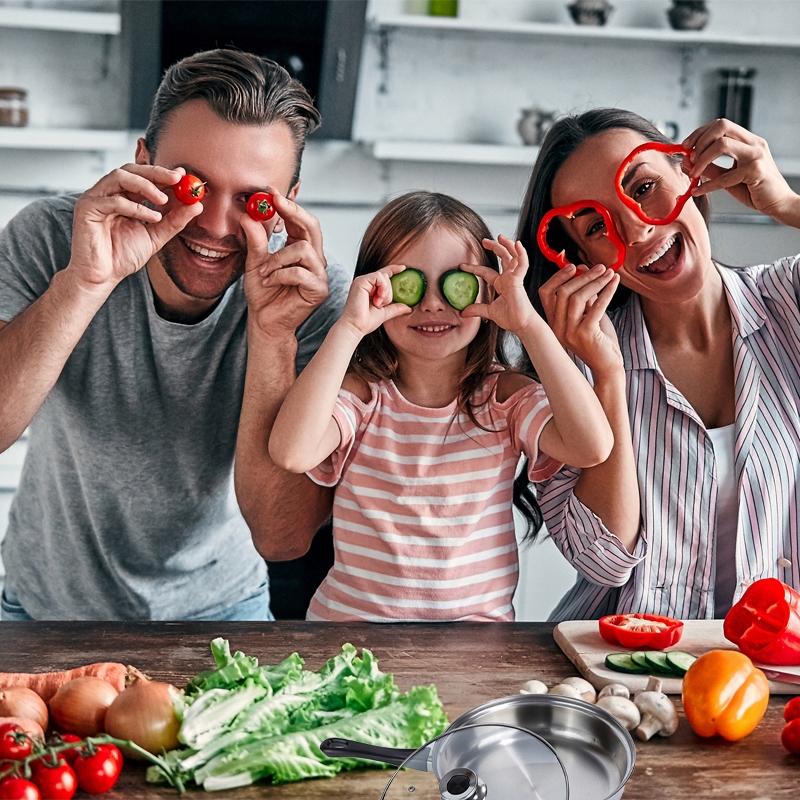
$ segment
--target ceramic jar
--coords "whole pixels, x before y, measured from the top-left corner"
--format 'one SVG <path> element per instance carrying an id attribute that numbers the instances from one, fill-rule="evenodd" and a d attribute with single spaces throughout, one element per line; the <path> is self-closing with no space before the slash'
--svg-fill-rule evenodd
<path id="1" fill-rule="evenodd" d="M 708 21 L 709 17 L 709 12 L 707 7 L 706 0 L 673 0 L 673 6 L 666 12 L 671 26 L 677 30 L 700 30 L 704 28 Z"/>

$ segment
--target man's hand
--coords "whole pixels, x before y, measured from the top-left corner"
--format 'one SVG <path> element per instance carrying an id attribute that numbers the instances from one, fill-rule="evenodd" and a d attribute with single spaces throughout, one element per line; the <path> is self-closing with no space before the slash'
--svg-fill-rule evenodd
<path id="1" fill-rule="evenodd" d="M 185 173 L 183 169 L 170 170 L 159 166 L 129 164 L 106 175 L 80 197 L 75 207 L 71 259 L 67 268 L 78 283 L 86 289 L 111 291 L 121 280 L 137 271 L 193 218 L 203 211 L 202 204 L 186 205 L 177 202 L 167 214 L 148 207 L 147 202 L 159 206 L 168 203 L 168 197 L 161 188 L 175 185 Z"/>
<path id="2" fill-rule="evenodd" d="M 287 245 L 271 255 L 268 249 L 268 234 L 265 225 L 253 220 L 246 214 L 242 215 L 241 222 L 247 241 L 248 252 L 245 270 L 244 284 L 250 317 L 265 334 L 274 331 L 294 333 L 297 328 L 328 295 L 327 266 L 322 247 L 322 238 L 318 220 L 295 203 L 273 191 L 275 207 L 285 226 L 287 234 Z"/>

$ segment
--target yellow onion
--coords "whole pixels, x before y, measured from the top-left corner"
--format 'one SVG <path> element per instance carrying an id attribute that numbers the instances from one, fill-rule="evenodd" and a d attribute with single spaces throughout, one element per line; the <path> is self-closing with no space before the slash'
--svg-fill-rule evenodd
<path id="1" fill-rule="evenodd" d="M 138 679 L 120 693 L 108 709 L 105 720 L 105 732 L 113 737 L 130 741 L 151 753 L 156 754 L 164 750 L 170 750 L 179 746 L 178 735 L 181 723 L 174 711 L 174 700 L 178 695 L 178 690 L 169 683 Z M 143 758 L 130 751 L 125 751 L 128 756 L 134 758 Z"/>
<path id="2" fill-rule="evenodd" d="M 115 687 L 100 678 L 87 676 L 73 679 L 60 687 L 50 701 L 50 711 L 56 728 L 63 733 L 73 733 L 82 737 L 91 736 L 103 732 L 103 724 L 107 710 L 119 693 Z"/>
<path id="3" fill-rule="evenodd" d="M 47 729 L 48 717 L 48 709 L 41 697 L 31 689 L 19 686 L 12 686 L 0 689 L 0 717 L 18 717 L 34 721 L 43 729 Z"/>

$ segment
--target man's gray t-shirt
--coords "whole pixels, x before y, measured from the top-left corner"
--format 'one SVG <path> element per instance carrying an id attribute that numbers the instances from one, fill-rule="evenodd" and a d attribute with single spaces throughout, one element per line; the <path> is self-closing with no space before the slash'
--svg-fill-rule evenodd
<path id="1" fill-rule="evenodd" d="M 191 326 L 167 321 L 157 315 L 146 269 L 122 280 L 93 319 L 29 427 L 28 451 L 1 552 L 10 588 L 33 619 L 195 619 L 213 615 L 255 594 L 266 581 L 266 564 L 256 551 L 233 492 L 233 462 L 246 368 L 246 301 L 241 277 L 207 318 Z M 55 273 L 69 263 L 75 196 L 39 200 L 22 210 L 0 234 L 0 320 L 9 321 L 45 292 Z M 340 313 L 351 280 L 341 265 L 328 263 L 329 297 L 298 329 L 297 371 L 305 366 Z"/>

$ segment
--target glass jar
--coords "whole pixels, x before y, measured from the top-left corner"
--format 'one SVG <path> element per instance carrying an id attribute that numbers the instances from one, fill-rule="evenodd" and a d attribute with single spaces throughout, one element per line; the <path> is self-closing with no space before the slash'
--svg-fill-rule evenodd
<path id="1" fill-rule="evenodd" d="M 0 87 L 0 126 L 25 127 L 28 122 L 27 91 L 24 89 L 12 87 Z"/>

